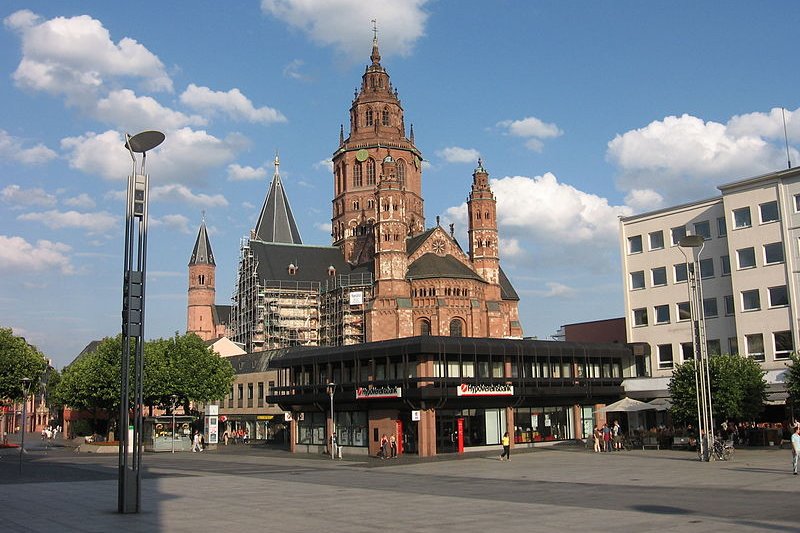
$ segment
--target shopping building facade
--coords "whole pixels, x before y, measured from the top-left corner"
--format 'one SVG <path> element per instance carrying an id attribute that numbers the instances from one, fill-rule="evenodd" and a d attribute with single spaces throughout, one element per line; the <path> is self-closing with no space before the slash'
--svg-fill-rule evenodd
<path id="1" fill-rule="evenodd" d="M 684 253 L 692 260 L 699 249 L 682 248 L 677 245 L 687 235 L 703 236 L 697 275 L 701 292 L 708 354 L 730 353 L 750 357 L 759 362 L 765 371 L 771 403 L 781 402 L 785 396 L 783 378 L 787 360 L 798 344 L 798 321 L 800 246 L 800 169 L 790 169 L 721 185 L 720 196 L 620 219 L 620 243 L 625 300 L 627 340 L 632 343 L 646 343 L 649 352 L 634 369 L 638 379 L 626 380 L 626 392 L 643 397 L 667 396 L 666 388 L 674 366 L 693 357 L 689 281 L 690 273 Z"/>

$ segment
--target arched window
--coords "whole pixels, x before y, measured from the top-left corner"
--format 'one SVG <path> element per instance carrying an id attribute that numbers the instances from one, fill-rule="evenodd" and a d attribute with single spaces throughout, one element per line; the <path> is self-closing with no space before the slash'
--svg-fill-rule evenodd
<path id="1" fill-rule="evenodd" d="M 204 285 L 205 283 L 205 278 L 202 274 L 198 276 L 198 281 L 199 285 Z"/>
<path id="2" fill-rule="evenodd" d="M 463 337 L 463 322 L 457 318 L 453 318 L 450 323 L 450 337 Z"/>
<path id="3" fill-rule="evenodd" d="M 353 169 L 353 183 L 355 187 L 360 187 L 363 185 L 362 174 L 362 162 L 356 162 Z"/>
<path id="4" fill-rule="evenodd" d="M 425 319 L 418 320 L 419 328 L 418 334 L 421 336 L 427 336 L 431 335 L 431 325 L 429 320 Z"/>
<path id="5" fill-rule="evenodd" d="M 375 185 L 375 161 L 370 158 L 367 162 L 366 181 L 367 185 Z"/>
<path id="6" fill-rule="evenodd" d="M 353 210 L 357 211 L 358 209 L 359 211 L 359 200 L 355 200 L 354 202 L 353 200 Z"/>
<path id="7" fill-rule="evenodd" d="M 382 125 L 385 126 L 389 126 L 389 112 L 388 108 L 384 108 L 382 112 Z"/>
<path id="8" fill-rule="evenodd" d="M 365 125 L 368 126 L 372 126 L 374 122 L 373 117 L 373 112 L 371 109 L 367 109 L 365 115 Z"/>
<path id="9" fill-rule="evenodd" d="M 397 175 L 400 186 L 403 187 L 405 186 L 405 165 L 403 160 L 399 160 L 397 164 Z"/>

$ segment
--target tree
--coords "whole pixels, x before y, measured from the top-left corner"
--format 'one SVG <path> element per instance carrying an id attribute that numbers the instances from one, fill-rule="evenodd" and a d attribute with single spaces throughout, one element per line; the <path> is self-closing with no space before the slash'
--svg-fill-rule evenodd
<path id="1" fill-rule="evenodd" d="M 765 373 L 757 362 L 751 358 L 734 355 L 718 355 L 710 357 L 709 370 L 713 413 L 715 420 L 753 420 L 763 411 L 766 394 L 766 382 L 764 378 Z M 680 423 L 692 422 L 697 424 L 697 402 L 695 382 L 695 363 L 693 359 L 675 367 L 669 386 L 672 403 L 671 411 L 676 421 Z"/>
<path id="2" fill-rule="evenodd" d="M 35 347 L 27 343 L 24 338 L 13 335 L 11 328 L 0 328 L 0 399 L 20 400 L 23 396 L 22 379 L 27 378 L 31 379 L 29 393 L 37 393 L 40 383 L 40 379 L 48 364 L 44 355 Z"/>
<path id="3" fill-rule="evenodd" d="M 787 370 L 785 376 L 785 386 L 787 390 L 790 404 L 796 407 L 800 406 L 800 355 L 793 353 L 790 356 L 791 363 L 787 363 Z"/>

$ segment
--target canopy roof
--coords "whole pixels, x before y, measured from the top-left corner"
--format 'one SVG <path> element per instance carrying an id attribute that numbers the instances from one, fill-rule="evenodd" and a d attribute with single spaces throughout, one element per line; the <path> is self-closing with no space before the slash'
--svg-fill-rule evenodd
<path id="1" fill-rule="evenodd" d="M 656 409 L 656 407 L 650 404 L 627 397 L 597 410 L 596 412 L 634 412 L 652 409 Z"/>

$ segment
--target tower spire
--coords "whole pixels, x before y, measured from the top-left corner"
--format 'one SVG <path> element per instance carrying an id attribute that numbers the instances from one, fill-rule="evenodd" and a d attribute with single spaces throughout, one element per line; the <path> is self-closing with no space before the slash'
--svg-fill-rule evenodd
<path id="1" fill-rule="evenodd" d="M 373 25 L 373 43 L 372 52 L 370 57 L 373 65 L 379 65 L 381 57 L 379 52 L 378 45 L 378 41 L 377 34 L 378 32 L 377 27 L 377 23 L 376 19 L 372 19 L 371 21 Z"/>
<path id="2" fill-rule="evenodd" d="M 303 244 L 280 178 L 279 168 L 280 164 L 277 150 L 274 161 L 275 172 L 254 231 L 254 239 L 265 242 L 279 242 L 297 244 Z"/>

